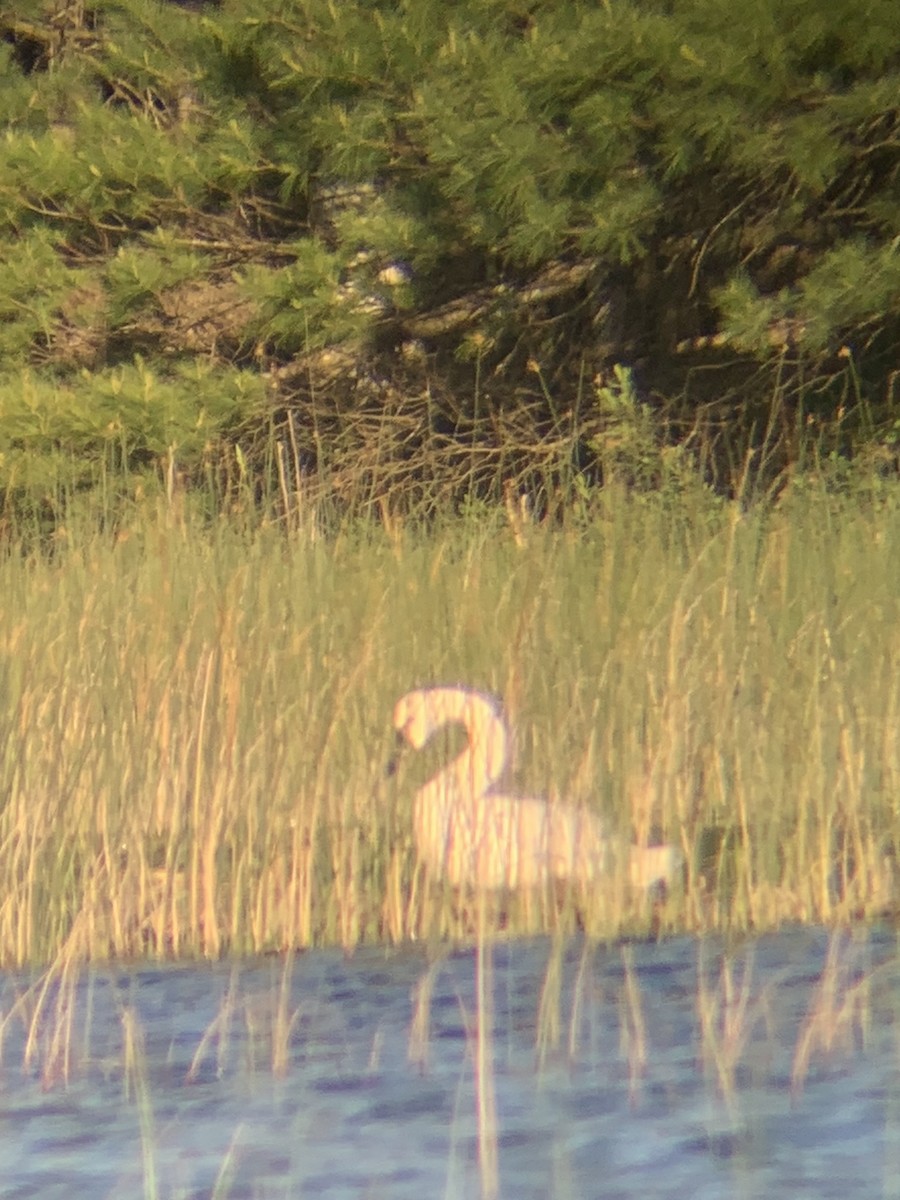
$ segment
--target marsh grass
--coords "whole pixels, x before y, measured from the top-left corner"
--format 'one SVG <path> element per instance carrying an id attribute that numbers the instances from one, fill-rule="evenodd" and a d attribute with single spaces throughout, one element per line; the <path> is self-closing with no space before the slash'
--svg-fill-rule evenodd
<path id="1" fill-rule="evenodd" d="M 132 1006 L 126 1006 L 122 1013 L 125 1099 L 135 1104 L 139 1117 L 140 1137 L 145 1198 L 155 1200 L 158 1195 L 155 1154 L 157 1141 L 156 1124 L 149 1079 L 149 1072 L 143 1030 Z"/>
<path id="2" fill-rule="evenodd" d="M 791 1078 L 792 1095 L 796 1098 L 802 1092 L 814 1058 L 841 1055 L 849 1059 L 866 1046 L 871 1030 L 871 992 L 880 972 L 868 962 L 867 947 L 862 939 L 848 947 L 841 938 L 831 937 L 825 964 L 801 1027 L 795 1049 Z"/>
<path id="3" fill-rule="evenodd" d="M 386 779 L 392 703 L 411 686 L 460 681 L 502 695 L 514 734 L 513 788 L 589 804 L 628 839 L 676 841 L 685 850 L 685 881 L 656 905 L 630 895 L 623 878 L 589 895 L 510 896 L 497 923 L 509 935 L 550 931 L 576 916 L 593 936 L 774 928 L 785 922 L 840 922 L 893 909 L 900 780 L 900 685 L 893 667 L 900 649 L 900 492 L 836 496 L 812 488 L 788 490 L 779 503 L 747 510 L 696 494 L 667 503 L 610 486 L 553 522 L 502 505 L 422 523 L 345 521 L 323 534 L 323 521 L 255 523 L 195 510 L 174 484 L 105 533 L 71 519 L 43 549 L 12 537 L 0 561 L 3 614 L 0 641 L 0 964 L 248 954 L 317 945 L 471 937 L 472 904 L 428 883 L 416 863 L 411 838 L 411 796 L 449 745 L 406 757 L 396 778 Z"/>
<path id="4" fill-rule="evenodd" d="M 717 973 L 710 973 L 704 963 L 700 962 L 698 973 L 697 1012 L 700 1035 L 701 1059 L 705 1072 L 730 1114 L 734 1115 L 738 1103 L 737 1071 L 749 1058 L 748 1050 L 760 1026 L 767 1028 L 771 1038 L 771 995 L 778 983 L 771 981 L 757 987 L 755 977 L 753 948 L 740 958 L 725 957 L 718 963 Z"/>

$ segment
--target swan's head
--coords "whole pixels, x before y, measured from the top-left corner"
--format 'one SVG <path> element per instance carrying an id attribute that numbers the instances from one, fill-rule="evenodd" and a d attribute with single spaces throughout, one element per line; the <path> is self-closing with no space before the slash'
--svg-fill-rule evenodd
<path id="1" fill-rule="evenodd" d="M 415 750 L 420 750 L 437 730 L 449 724 L 462 724 L 468 733 L 470 753 L 476 756 L 489 781 L 495 779 L 502 770 L 506 760 L 506 733 L 497 701 L 492 697 L 464 687 L 443 686 L 416 690 L 407 694 L 398 701 L 394 710 L 393 723 L 399 737 L 404 738 Z"/>
<path id="2" fill-rule="evenodd" d="M 398 734 L 417 750 L 423 747 L 433 732 L 435 727 L 423 692 L 417 691 L 406 695 L 399 700 L 394 708 L 393 725 Z"/>
<path id="3" fill-rule="evenodd" d="M 436 730 L 454 722 L 465 725 L 471 739 L 480 736 L 485 729 L 496 723 L 498 713 L 497 704 L 492 698 L 464 687 L 452 686 L 437 686 L 412 691 L 398 701 L 394 710 L 393 727 L 417 750 L 422 748 Z"/>

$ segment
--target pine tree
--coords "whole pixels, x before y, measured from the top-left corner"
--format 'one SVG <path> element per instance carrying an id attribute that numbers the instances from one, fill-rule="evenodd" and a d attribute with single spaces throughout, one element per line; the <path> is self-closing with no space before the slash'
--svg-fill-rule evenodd
<path id="1" fill-rule="evenodd" d="M 900 323 L 900 53 L 894 0 L 870 0 L 863 18 L 851 0 L 611 0 L 603 4 L 552 0 L 359 2 L 304 0 L 185 9 L 148 0 L 98 0 L 92 7 L 32 1 L 0 15 L 0 335 L 3 411 L 26 412 L 21 399 L 36 379 L 71 388 L 86 369 L 101 381 L 97 403 L 110 403 L 123 367 L 141 361 L 157 380 L 180 378 L 200 354 L 219 374 L 265 371 L 283 405 L 391 406 L 387 380 L 414 397 L 429 389 L 428 421 L 456 431 L 490 409 L 532 422 L 536 445 L 563 408 L 598 418 L 584 381 L 622 361 L 645 391 L 708 400 L 683 383 L 699 356 L 743 381 L 730 398 L 735 433 L 748 406 L 769 403 L 772 378 L 793 379 L 798 403 L 813 388 L 823 409 L 845 403 L 849 375 L 871 414 L 890 401 Z"/>

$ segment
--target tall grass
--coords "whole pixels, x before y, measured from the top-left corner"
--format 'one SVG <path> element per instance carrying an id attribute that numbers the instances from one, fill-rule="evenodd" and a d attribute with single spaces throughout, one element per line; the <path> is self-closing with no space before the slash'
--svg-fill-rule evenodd
<path id="1" fill-rule="evenodd" d="M 609 488 L 552 524 L 533 521 L 522 505 L 480 509 L 422 525 L 345 523 L 326 537 L 315 520 L 290 529 L 195 517 L 176 493 L 105 534 L 70 523 L 49 551 L 29 548 L 12 533 L 0 563 L 0 964 L 118 956 L 203 956 L 471 933 L 471 912 L 464 899 L 430 887 L 417 867 L 411 839 L 410 796 L 447 747 L 408 758 L 396 779 L 386 779 L 392 704 L 401 693 L 426 682 L 459 681 L 502 694 L 517 737 L 512 787 L 591 803 L 624 837 L 675 839 L 685 850 L 686 879 L 654 913 L 628 895 L 622 880 L 577 901 L 584 921 L 599 936 L 652 929 L 769 928 L 786 921 L 839 921 L 892 905 L 900 787 L 900 683 L 900 493 L 836 498 L 818 490 L 788 492 L 777 505 L 746 510 L 688 494 L 662 502 Z M 555 896 L 511 897 L 503 919 L 510 932 L 551 928 L 561 919 Z"/>

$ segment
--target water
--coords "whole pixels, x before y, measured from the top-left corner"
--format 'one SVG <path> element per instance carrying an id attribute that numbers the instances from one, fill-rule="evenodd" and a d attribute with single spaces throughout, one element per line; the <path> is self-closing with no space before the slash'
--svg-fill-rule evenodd
<path id="1" fill-rule="evenodd" d="M 94 970 L 73 981 L 53 981 L 39 1008 L 28 976 L 1 975 L 0 1198 L 75 1197 L 390 1198 L 480 1196 L 478 1104 L 473 1049 L 477 1012 L 474 951 L 458 951 L 430 969 L 423 951 L 324 953 L 230 965 Z M 834 934 L 805 930 L 733 947 L 684 939 L 624 948 L 526 942 L 495 946 L 492 1064 L 501 1196 L 518 1198 L 753 1197 L 865 1198 L 900 1195 L 900 959 L 891 933 Z M 431 978 L 431 1000 L 413 1021 L 422 980 Z"/>

